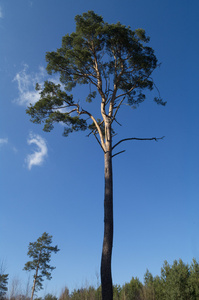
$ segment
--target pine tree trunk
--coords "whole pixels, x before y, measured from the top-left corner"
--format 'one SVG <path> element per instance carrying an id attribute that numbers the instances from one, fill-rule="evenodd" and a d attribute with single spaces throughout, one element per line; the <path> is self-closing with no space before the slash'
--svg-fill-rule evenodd
<path id="1" fill-rule="evenodd" d="M 107 151 L 104 155 L 105 165 L 105 184 L 104 207 L 104 234 L 102 254 L 101 263 L 101 274 L 102 296 L 102 300 L 113 300 L 113 288 L 112 283 L 111 264 L 112 250 L 113 242 L 113 190 L 112 167 L 112 153 L 111 149 L 112 145 L 111 140 L 111 132 L 109 131 L 110 135 L 109 135 Z"/>
<path id="2" fill-rule="evenodd" d="M 36 280 L 38 275 L 39 266 L 40 254 L 39 256 L 38 265 L 37 266 L 36 273 L 35 273 L 33 285 L 32 290 L 31 299 L 29 300 L 33 300 L 34 293 L 36 284 Z"/>
<path id="3" fill-rule="evenodd" d="M 35 289 L 36 279 L 36 277 L 35 277 L 32 289 L 31 300 L 33 300 L 34 293 Z"/>

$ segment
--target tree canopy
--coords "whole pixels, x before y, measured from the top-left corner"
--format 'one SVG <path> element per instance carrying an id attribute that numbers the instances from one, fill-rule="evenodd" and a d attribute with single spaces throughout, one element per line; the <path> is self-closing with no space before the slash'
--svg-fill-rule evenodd
<path id="1" fill-rule="evenodd" d="M 101 146 L 105 151 L 104 138 L 104 117 L 107 116 L 112 124 L 116 119 L 116 116 L 122 103 L 126 101 L 127 104 L 135 108 L 145 100 L 145 89 L 152 90 L 155 86 L 151 74 L 158 67 L 158 62 L 153 49 L 147 45 L 151 39 L 146 36 L 144 29 L 139 29 L 132 31 L 130 27 L 126 27 L 119 22 L 116 24 L 109 24 L 104 22 L 102 17 L 97 15 L 93 11 L 89 11 L 81 15 L 77 15 L 75 19 L 76 23 L 76 31 L 70 34 L 65 35 L 62 40 L 62 46 L 57 51 L 47 52 L 46 59 L 48 63 L 47 70 L 49 74 L 55 73 L 59 73 L 60 77 L 60 84 L 57 84 L 52 81 L 46 81 L 43 88 L 37 85 L 37 89 L 40 90 L 41 99 L 34 106 L 30 105 L 26 112 L 31 115 L 31 120 L 35 123 L 39 123 L 44 122 L 44 130 L 48 132 L 53 129 L 54 123 L 61 122 L 65 124 L 64 134 L 65 136 L 74 131 L 90 129 L 94 134 L 99 133 Z M 82 107 L 84 100 L 91 103 L 97 96 L 100 97 L 103 113 L 102 118 L 96 118 L 90 113 Z M 81 100 L 73 100 L 73 95 L 68 93 L 78 85 L 88 85 L 88 96 L 83 100 L 80 93 L 79 97 Z M 159 104 L 165 105 L 161 98 L 158 97 L 154 100 Z"/>

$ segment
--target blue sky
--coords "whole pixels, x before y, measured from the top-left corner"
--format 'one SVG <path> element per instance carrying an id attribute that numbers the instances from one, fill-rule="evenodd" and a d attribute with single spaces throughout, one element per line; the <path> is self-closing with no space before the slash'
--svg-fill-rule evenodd
<path id="1" fill-rule="evenodd" d="M 130 281 L 132 276 L 138 276 L 141 281 L 147 268 L 155 275 L 158 275 L 165 259 L 170 263 L 179 258 L 190 264 L 193 257 L 199 260 L 199 154 L 198 87 L 199 43 L 198 39 L 199 21 L 198 17 L 199 5 L 198 0 L 164 0 L 123 0 L 93 1 L 35 0 L 0 0 L 0 33 L 1 37 L 0 60 L 1 91 L 0 134 L 0 191 L 1 195 L 0 224 L 0 260 L 4 262 L 11 284 L 14 278 L 18 278 L 24 290 L 28 276 L 22 269 L 28 260 L 27 253 L 29 242 L 33 242 L 45 231 L 53 235 L 53 243 L 59 246 L 60 252 L 52 256 L 52 265 L 56 266 L 51 282 L 45 281 L 41 296 L 48 292 L 59 295 L 63 287 L 68 286 L 70 290 L 81 287 L 87 282 L 96 286 L 99 273 L 103 233 L 103 189 L 104 185 L 103 153 L 94 139 L 86 137 L 86 133 L 75 133 L 66 138 L 62 137 L 63 126 L 59 125 L 50 133 L 43 132 L 41 126 L 32 124 L 25 112 L 27 104 L 39 98 L 34 89 L 35 83 L 42 82 L 50 77 L 46 73 L 45 53 L 60 48 L 62 36 L 75 30 L 74 16 L 92 9 L 110 23 L 120 22 L 134 29 L 143 27 L 151 38 L 151 44 L 162 66 L 154 72 L 154 78 L 163 98 L 167 103 L 166 107 L 160 107 L 153 102 L 154 93 L 148 94 L 147 100 L 135 111 L 123 106 L 118 119 L 123 125 L 119 132 L 119 136 L 115 140 L 127 137 L 160 137 L 164 135 L 165 139 L 158 142 L 128 142 L 120 146 L 120 150 L 126 149 L 125 153 L 115 157 L 113 162 L 114 174 L 114 241 L 112 266 L 114 284 L 123 284 Z M 85 92 L 78 89 L 74 95 L 81 99 Z M 90 109 L 97 110 L 99 104 L 92 104 Z"/>

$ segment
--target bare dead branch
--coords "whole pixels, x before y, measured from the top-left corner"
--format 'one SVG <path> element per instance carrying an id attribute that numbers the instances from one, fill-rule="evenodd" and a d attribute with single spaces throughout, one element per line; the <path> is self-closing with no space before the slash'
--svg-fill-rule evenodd
<path id="1" fill-rule="evenodd" d="M 120 126 L 122 126 L 122 124 L 118 122 L 116 118 L 115 117 L 115 122 Z"/>
<path id="2" fill-rule="evenodd" d="M 91 119 L 94 123 L 99 134 L 101 142 L 100 144 L 103 149 L 104 153 L 106 149 L 106 147 L 104 141 L 102 132 L 100 127 L 96 120 L 90 112 L 89 114 L 89 112 L 82 109 L 82 112 L 81 110 L 80 112 L 78 107 L 77 111 L 79 115 L 83 114 L 87 114 Z"/>
<path id="3" fill-rule="evenodd" d="M 149 140 L 153 140 L 157 141 L 164 138 L 165 136 L 158 138 L 154 137 L 150 138 L 138 138 L 132 137 L 134 138 L 129 138 L 123 139 L 121 140 L 112 147 L 112 150 L 121 143 L 125 141 L 134 140 L 144 141 Z"/>
<path id="4" fill-rule="evenodd" d="M 115 156 L 125 152 L 127 150 L 122 150 L 124 151 L 121 151 L 113 155 L 112 154 L 112 158 Z"/>
<path id="5" fill-rule="evenodd" d="M 111 123 L 113 122 L 120 107 L 125 98 L 124 96 L 123 98 L 118 105 L 115 112 L 113 117 Z"/>
<path id="6" fill-rule="evenodd" d="M 94 134 L 94 130 L 90 131 L 86 136 L 88 137 L 92 134 Z"/>
<path id="7" fill-rule="evenodd" d="M 105 151 L 102 146 L 95 132 L 93 132 L 94 135 L 96 139 L 104 153 L 105 153 Z"/>

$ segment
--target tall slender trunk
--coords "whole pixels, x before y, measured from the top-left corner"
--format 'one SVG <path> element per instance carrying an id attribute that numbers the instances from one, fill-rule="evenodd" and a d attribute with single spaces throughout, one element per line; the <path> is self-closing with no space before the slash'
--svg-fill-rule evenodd
<path id="1" fill-rule="evenodd" d="M 37 264 L 36 272 L 34 278 L 34 280 L 32 290 L 31 299 L 29 300 L 33 300 L 34 293 L 36 284 L 36 280 L 38 275 L 39 266 L 40 260 L 40 256 L 39 254 L 38 266 Z"/>
<path id="2" fill-rule="evenodd" d="M 37 274 L 35 275 L 35 278 L 33 283 L 33 287 L 32 287 L 31 300 L 33 300 L 34 292 L 35 291 L 35 285 L 36 285 L 36 278 L 38 278 L 36 277 L 37 276 Z M 37 273 L 37 272 L 36 272 Z"/>
<path id="3" fill-rule="evenodd" d="M 112 155 L 111 128 L 109 128 L 108 138 L 106 143 L 107 149 L 106 153 L 104 154 L 105 170 L 105 183 L 104 206 L 104 234 L 102 254 L 101 263 L 101 274 L 102 296 L 102 300 L 112 300 L 113 298 L 112 274 L 111 269 L 112 245 L 113 247 L 113 189 L 112 166 Z"/>

